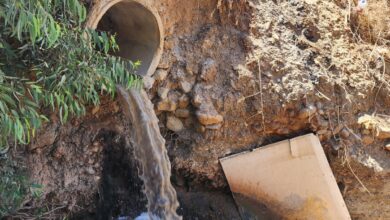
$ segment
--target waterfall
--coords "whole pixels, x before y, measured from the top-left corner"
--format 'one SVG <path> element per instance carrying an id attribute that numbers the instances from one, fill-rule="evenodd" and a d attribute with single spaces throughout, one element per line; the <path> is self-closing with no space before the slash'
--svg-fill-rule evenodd
<path id="1" fill-rule="evenodd" d="M 161 219 L 174 220 L 182 218 L 175 212 L 179 205 L 177 198 L 176 192 L 170 181 L 171 171 L 170 163 L 165 145 L 165 140 L 162 136 L 159 129 L 157 116 L 155 114 L 152 104 L 144 90 L 134 89 L 127 90 L 122 87 L 118 86 L 117 90 L 119 95 L 121 104 L 127 119 L 131 121 L 132 127 L 132 140 L 134 145 L 134 151 L 135 157 L 140 163 L 140 176 L 144 183 L 145 193 L 148 200 L 148 208 L 149 218 L 154 220 Z"/>

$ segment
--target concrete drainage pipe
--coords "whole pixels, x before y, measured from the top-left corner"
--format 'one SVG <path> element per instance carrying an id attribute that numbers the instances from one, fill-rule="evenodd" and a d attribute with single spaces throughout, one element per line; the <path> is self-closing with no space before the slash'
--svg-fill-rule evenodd
<path id="1" fill-rule="evenodd" d="M 142 64 L 137 73 L 143 76 L 151 76 L 156 69 L 162 54 L 163 42 L 163 33 L 161 20 L 156 10 L 153 9 L 149 0 L 113 0 L 109 1 L 100 1 L 95 5 L 90 14 L 86 26 L 86 27 L 117 34 L 117 41 L 120 50 L 113 55 L 134 61 L 140 60 Z"/>

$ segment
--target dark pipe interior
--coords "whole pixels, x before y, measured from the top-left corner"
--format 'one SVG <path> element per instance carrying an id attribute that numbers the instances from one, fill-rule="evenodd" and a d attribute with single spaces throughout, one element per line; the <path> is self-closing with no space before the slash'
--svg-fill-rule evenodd
<path id="1" fill-rule="evenodd" d="M 140 75 L 146 75 L 148 70 L 159 47 L 160 41 L 160 33 L 157 21 L 152 12 L 151 12 L 141 4 L 134 1 L 128 1 L 124 0 L 114 5 L 107 11 L 99 22 L 97 30 L 109 32 L 116 35 L 116 39 L 120 50 L 112 55 L 114 55 L 134 61 L 141 61 L 141 65 L 137 72 Z"/>

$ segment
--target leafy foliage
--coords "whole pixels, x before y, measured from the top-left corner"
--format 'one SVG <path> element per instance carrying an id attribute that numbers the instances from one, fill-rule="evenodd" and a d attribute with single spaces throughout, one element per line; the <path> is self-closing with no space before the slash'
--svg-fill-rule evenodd
<path id="1" fill-rule="evenodd" d="M 43 122 L 49 120 L 39 109 L 50 107 L 53 111 L 57 111 L 63 123 L 72 115 L 80 116 L 85 113 L 85 105 L 90 104 L 99 105 L 99 95 L 104 94 L 114 96 L 116 84 L 121 84 L 128 87 L 140 85 L 140 78 L 133 74 L 139 63 L 134 63 L 110 56 L 109 51 L 118 49 L 114 36 L 82 28 L 82 24 L 86 16 L 86 8 L 77 0 L 0 0 L 0 7 L 0 144 L 0 148 L 7 146 L 10 140 L 24 144 L 29 142 Z"/>
<path id="2" fill-rule="evenodd" d="M 24 204 L 22 204 L 31 199 L 38 199 L 42 197 L 44 185 L 36 184 L 29 182 L 26 168 L 22 163 L 10 158 L 0 158 L 0 218 L 4 217 L 4 216 L 16 213 Z"/>

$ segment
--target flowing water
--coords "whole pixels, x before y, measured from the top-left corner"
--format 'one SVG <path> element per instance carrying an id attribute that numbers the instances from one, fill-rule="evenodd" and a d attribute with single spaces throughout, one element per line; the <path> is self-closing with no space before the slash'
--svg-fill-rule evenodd
<path id="1" fill-rule="evenodd" d="M 170 163 L 165 146 L 165 141 L 160 132 L 158 125 L 158 120 L 153 109 L 153 106 L 146 93 L 142 90 L 135 89 L 127 90 L 118 85 L 118 92 L 123 110 L 127 119 L 131 121 L 132 127 L 132 138 L 134 146 L 134 152 L 136 159 L 140 162 L 141 168 L 140 176 L 144 183 L 145 193 L 148 200 L 148 206 L 149 218 L 155 220 L 159 219 L 176 220 L 182 218 L 175 212 L 179 205 L 175 190 L 170 182 L 171 170 Z"/>

